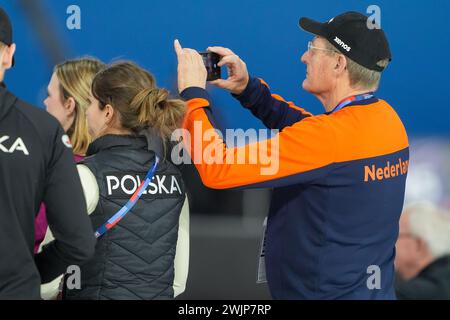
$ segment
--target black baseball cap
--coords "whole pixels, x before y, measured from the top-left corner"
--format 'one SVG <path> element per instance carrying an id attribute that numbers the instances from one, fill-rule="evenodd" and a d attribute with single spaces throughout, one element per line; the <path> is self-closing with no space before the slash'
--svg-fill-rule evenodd
<path id="1" fill-rule="evenodd" d="M 8 46 L 9 46 L 14 43 L 13 42 L 13 37 L 12 26 L 9 18 L 6 12 L 1 8 L 0 9 L 0 42 L 2 42 Z M 14 64 L 14 57 L 13 59 L 13 66 Z"/>
<path id="2" fill-rule="evenodd" d="M 302 29 L 315 35 L 320 36 L 328 40 L 337 50 L 357 63 L 371 70 L 382 72 L 384 68 L 377 65 L 378 61 L 386 59 L 392 59 L 388 42 L 384 32 L 379 26 L 373 25 L 368 26 L 368 17 L 358 12 L 346 12 L 335 17 L 324 23 L 318 22 L 308 18 L 303 17 L 299 20 L 299 24 Z"/>

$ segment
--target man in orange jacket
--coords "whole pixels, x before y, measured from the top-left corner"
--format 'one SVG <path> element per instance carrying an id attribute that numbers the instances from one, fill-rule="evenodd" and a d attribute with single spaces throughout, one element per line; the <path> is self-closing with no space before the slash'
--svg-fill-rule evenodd
<path id="1" fill-rule="evenodd" d="M 227 90 L 270 129 L 278 129 L 279 133 L 262 144 L 258 142 L 239 147 L 227 147 L 219 135 L 209 133 L 208 140 L 200 137 L 206 130 L 213 129 L 210 110 L 211 100 L 206 91 L 206 71 L 201 57 L 195 50 L 182 48 L 177 39 L 174 44 L 178 59 L 178 85 L 181 96 L 187 100 L 188 113 L 183 125 L 191 139 L 185 139 L 191 158 L 204 161 L 194 161 L 204 184 L 213 188 L 252 187 L 274 187 L 268 220 L 265 253 L 267 279 L 272 296 L 277 299 L 395 299 L 393 284 L 394 272 L 395 243 L 398 235 L 398 224 L 403 203 L 409 155 L 408 138 L 402 122 L 392 107 L 373 93 L 378 89 L 381 73 L 392 58 L 385 33 L 379 28 L 368 25 L 366 16 L 355 12 L 346 12 L 324 23 L 305 18 L 300 19 L 300 26 L 315 36 L 300 60 L 308 66 L 303 88 L 318 98 L 326 110 L 324 114 L 315 116 L 272 93 L 264 82 L 249 75 L 245 63 L 228 48 L 210 46 L 209 50 L 222 56 L 219 66 L 228 66 L 229 77 L 211 83 Z M 255 151 L 270 151 L 271 157 L 278 159 L 278 170 L 270 174 L 262 174 L 262 162 L 251 163 L 250 158 Z M 216 161 L 202 158 L 211 147 L 216 151 Z M 246 155 L 244 163 L 230 163 L 241 152 Z"/>

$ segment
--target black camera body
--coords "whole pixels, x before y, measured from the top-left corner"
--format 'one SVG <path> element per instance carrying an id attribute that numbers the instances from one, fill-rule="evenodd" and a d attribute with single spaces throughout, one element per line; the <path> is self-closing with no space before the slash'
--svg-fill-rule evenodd
<path id="1" fill-rule="evenodd" d="M 220 60 L 220 56 L 218 54 L 211 52 L 201 52 L 199 53 L 202 57 L 204 63 L 208 73 L 207 80 L 207 81 L 211 81 L 216 80 L 221 78 L 221 67 L 217 66 Z"/>

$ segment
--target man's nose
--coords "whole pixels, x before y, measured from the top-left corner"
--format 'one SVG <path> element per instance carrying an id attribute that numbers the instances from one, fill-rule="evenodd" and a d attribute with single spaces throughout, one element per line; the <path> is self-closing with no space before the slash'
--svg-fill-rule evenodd
<path id="1" fill-rule="evenodd" d="M 301 62 L 305 64 L 307 63 L 308 51 L 305 51 L 301 57 Z"/>

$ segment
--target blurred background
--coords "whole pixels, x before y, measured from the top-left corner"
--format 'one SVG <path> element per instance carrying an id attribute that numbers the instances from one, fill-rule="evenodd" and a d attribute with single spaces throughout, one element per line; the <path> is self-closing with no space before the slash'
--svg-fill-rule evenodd
<path id="1" fill-rule="evenodd" d="M 0 4 L 10 15 L 14 28 L 14 38 L 17 45 L 16 65 L 7 75 L 5 81 L 12 92 L 42 109 L 47 87 L 54 65 L 66 59 L 90 55 L 107 62 L 123 59 L 133 60 L 153 73 L 161 86 L 169 88 L 176 96 L 176 57 L 173 51 L 173 39 L 179 38 L 183 46 L 203 51 L 210 45 L 228 46 L 245 61 L 251 74 L 263 78 L 275 92 L 315 114 L 323 113 L 322 105 L 313 96 L 302 90 L 301 85 L 305 75 L 305 67 L 299 60 L 312 36 L 298 29 L 298 20 L 302 15 L 325 22 L 341 12 L 353 10 L 372 15 L 367 11 L 370 5 L 376 5 L 380 10 L 381 25 L 389 38 L 393 60 L 383 75 L 378 96 L 388 101 L 397 111 L 405 125 L 411 140 L 411 159 L 407 187 L 406 202 L 426 200 L 450 209 L 450 60 L 450 28 L 448 24 L 450 0 L 406 1 L 317 0 L 313 1 L 285 0 L 271 1 L 243 0 L 214 1 L 112 0 L 0 0 Z M 194 167 L 184 167 L 183 172 L 190 190 L 191 220 L 191 251 L 190 270 L 186 292 L 179 298 L 188 299 L 270 299 L 266 284 L 256 284 L 257 265 L 263 220 L 269 209 L 270 190 L 220 191 L 203 188 Z M 262 124 L 241 107 L 228 93 L 210 87 L 218 128 L 263 128 Z M 79 13 L 79 28 L 72 29 L 74 14 Z"/>

